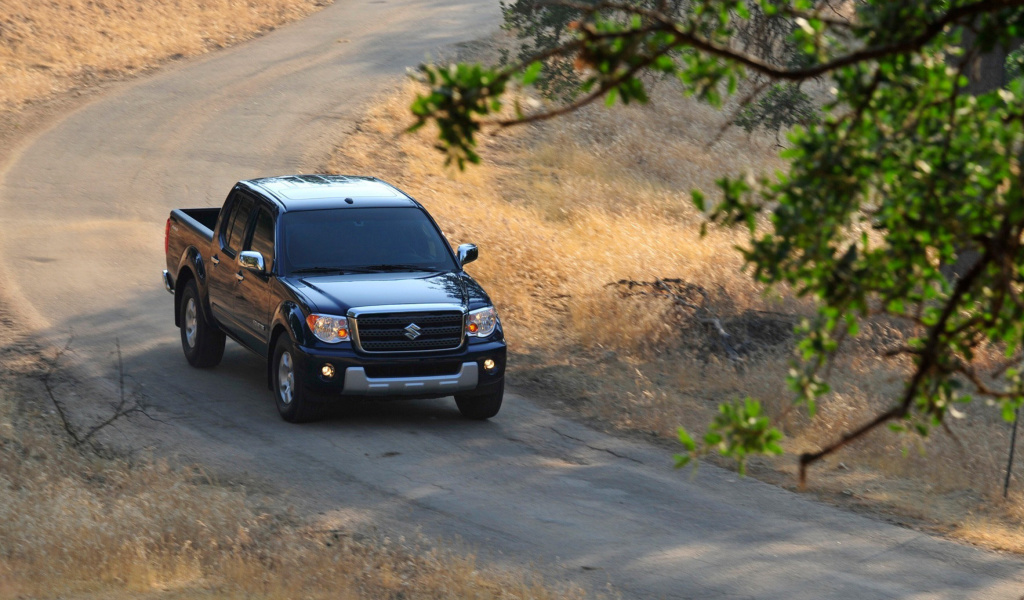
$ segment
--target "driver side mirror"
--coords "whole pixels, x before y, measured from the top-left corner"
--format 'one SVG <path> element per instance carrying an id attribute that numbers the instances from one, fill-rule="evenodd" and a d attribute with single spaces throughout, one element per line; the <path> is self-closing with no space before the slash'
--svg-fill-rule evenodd
<path id="1" fill-rule="evenodd" d="M 460 266 L 462 266 L 477 259 L 478 257 L 478 249 L 476 245 L 472 244 L 463 244 L 458 247 L 457 253 Z"/>
<path id="2" fill-rule="evenodd" d="M 254 251 L 243 251 L 239 253 L 238 260 L 240 267 L 261 274 L 265 274 L 265 260 L 261 253 Z"/>

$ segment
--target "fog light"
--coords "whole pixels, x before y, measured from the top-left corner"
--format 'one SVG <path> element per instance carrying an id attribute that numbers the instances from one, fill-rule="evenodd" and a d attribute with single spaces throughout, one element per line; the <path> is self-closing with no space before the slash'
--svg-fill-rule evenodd
<path id="1" fill-rule="evenodd" d="M 328 363 L 323 365 L 321 371 L 323 378 L 330 379 L 334 377 L 335 373 L 335 369 L 333 365 Z"/>
<path id="2" fill-rule="evenodd" d="M 488 372 L 492 372 L 495 368 L 495 361 L 491 359 L 485 359 L 483 363 L 484 369 Z"/>

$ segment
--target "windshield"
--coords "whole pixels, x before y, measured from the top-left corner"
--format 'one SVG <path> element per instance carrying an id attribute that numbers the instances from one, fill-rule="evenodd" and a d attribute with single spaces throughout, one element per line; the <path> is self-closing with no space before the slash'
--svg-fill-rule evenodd
<path id="1" fill-rule="evenodd" d="M 411 271 L 453 271 L 456 266 L 444 239 L 431 221 L 422 210 L 416 207 L 391 207 L 387 208 L 345 208 L 284 213 L 282 217 L 282 258 L 290 274 L 310 273 Z"/>

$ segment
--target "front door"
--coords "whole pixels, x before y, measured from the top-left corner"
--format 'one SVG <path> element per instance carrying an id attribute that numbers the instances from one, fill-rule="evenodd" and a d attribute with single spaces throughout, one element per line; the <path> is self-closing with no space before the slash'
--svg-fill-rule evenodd
<path id="1" fill-rule="evenodd" d="M 240 328 L 240 336 L 246 345 L 263 355 L 269 354 L 269 326 L 274 308 L 270 291 L 271 278 L 275 267 L 274 238 L 274 219 L 267 207 L 260 207 L 256 213 L 254 226 L 251 234 L 247 239 L 243 249 L 259 252 L 264 258 L 265 270 L 263 274 L 244 269 L 236 265 L 237 275 L 236 280 L 237 294 L 236 315 Z"/>

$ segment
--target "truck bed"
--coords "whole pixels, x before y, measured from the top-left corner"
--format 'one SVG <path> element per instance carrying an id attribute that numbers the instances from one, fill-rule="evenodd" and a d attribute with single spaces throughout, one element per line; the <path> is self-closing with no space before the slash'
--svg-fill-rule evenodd
<path id="1" fill-rule="evenodd" d="M 213 232 L 216 227 L 220 209 L 214 208 L 199 208 L 195 209 L 176 209 L 171 212 L 167 232 L 167 268 L 170 279 L 166 284 L 173 288 L 178 277 L 178 270 L 181 259 L 188 248 L 193 247 L 200 253 L 208 256 L 214 236 Z"/>
<path id="2" fill-rule="evenodd" d="M 195 208 L 191 209 L 179 209 L 172 212 L 177 214 L 179 221 L 194 229 L 208 239 L 212 240 L 213 230 L 216 226 L 217 219 L 220 211 L 219 208 Z"/>

